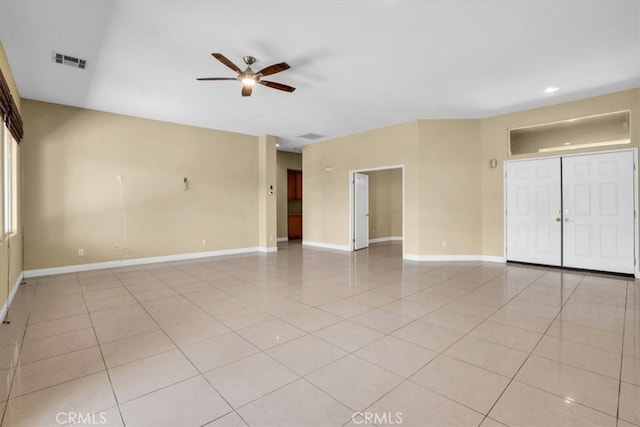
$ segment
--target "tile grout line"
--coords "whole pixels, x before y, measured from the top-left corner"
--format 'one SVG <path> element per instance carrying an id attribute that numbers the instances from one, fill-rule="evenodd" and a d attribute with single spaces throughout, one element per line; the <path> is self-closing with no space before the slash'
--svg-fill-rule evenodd
<path id="1" fill-rule="evenodd" d="M 622 375 L 624 360 L 625 336 L 626 325 L 627 321 L 626 317 L 627 313 L 627 308 L 629 293 L 629 284 L 627 282 L 625 292 L 625 302 L 623 319 L 622 338 L 621 348 L 620 363 L 619 379 L 618 386 L 617 403 L 616 408 L 616 426 L 618 426 L 620 418 L 620 403 L 622 383 Z"/>
<path id="2" fill-rule="evenodd" d="M 482 422 L 487 418 L 493 409 L 500 400 L 506 391 L 513 382 L 518 374 L 522 369 L 533 353 L 537 347 L 547 334 L 547 333 L 554 323 L 562 313 L 564 308 L 568 303 L 573 295 L 580 286 L 586 275 L 582 275 L 582 277 L 571 293 L 567 298 L 560 308 L 558 312 L 554 317 L 537 342 L 532 348 L 527 356 L 520 366 L 513 375 L 510 380 L 488 411 L 484 418 Z M 549 394 L 557 396 L 553 393 L 534 387 L 535 388 L 544 391 Z M 587 406 L 582 405 L 593 410 L 596 410 Z"/>
<path id="3" fill-rule="evenodd" d="M 71 379 L 67 381 L 63 381 L 63 382 L 46 387 L 42 389 L 39 389 L 41 390 L 54 387 L 58 385 L 72 381 L 76 379 L 83 378 L 93 374 L 88 374 L 75 378 Z M 83 294 L 83 299 L 85 303 L 85 307 L 86 305 L 86 298 L 84 298 L 84 290 L 82 289 L 82 285 L 78 278 L 76 277 L 76 284 L 77 282 L 80 289 L 80 290 Z M 90 311 L 89 313 L 88 311 L 86 312 L 90 319 L 92 323 L 92 327 L 94 331 L 94 335 L 96 334 L 95 329 L 95 325 L 94 327 L 93 322 L 90 315 Z M 128 292 L 128 288 L 122 283 L 120 279 L 116 276 L 116 278 L 120 283 L 124 285 Z M 99 347 L 99 348 L 101 352 L 100 344 L 98 340 L 96 346 Z M 71 315 L 69 316 L 65 316 L 62 318 L 65 318 L 74 316 L 75 315 Z M 108 374 L 108 369 L 106 369 L 106 362 L 105 365 L 105 369 L 107 372 Z M 163 330 L 160 326 L 160 328 L 164 333 L 164 328 Z M 113 385 L 111 383 L 112 388 L 112 392 L 113 390 Z M 103 364 L 104 362 L 104 356 L 102 356 L 103 358 Z M 261 352 L 265 352 L 259 349 L 257 350 L 260 350 Z M 73 276 L 76 276 L 76 275 L 75 272 Z M 40 391 L 38 390 L 37 390 L 33 392 L 35 392 Z M 49 322 L 47 321 L 43 321 L 43 323 L 45 322 Z M 190 378 L 192 378 L 198 376 L 197 374 L 196 376 Z M 233 408 L 230 404 L 229 406 L 232 408 Z M 243 339 L 245 338 L 241 337 L 239 337 Z M 117 401 L 117 396 L 116 398 L 116 403 Z M 177 345 L 178 349 L 180 348 Z M 208 315 L 212 317 L 214 316 Z M 52 320 L 56 320 L 58 319 L 54 319 Z M 189 361 L 191 360 L 187 358 Z M 195 369 L 199 372 L 199 370 Z M 137 303 L 140 305 L 142 304 Z M 231 330 L 234 332 L 236 331 Z M 269 355 L 266 356 L 270 357 Z M 280 362 L 275 361 L 278 363 Z M 236 415 L 240 416 L 239 414 Z M 154 319 L 153 319 L 154 321 L 156 320 Z M 137 336 L 141 334 L 136 335 Z M 243 418 L 241 417 L 240 417 L 241 419 Z M 203 374 L 198 374 L 201 375 Z M 165 388 L 167 387 L 162 387 Z M 29 394 L 31 393 L 26 393 Z M 122 413 L 121 416 L 122 418 Z"/>
<path id="4" fill-rule="evenodd" d="M 265 351 L 278 346 L 271 347 L 265 350 L 261 349 L 254 344 L 249 341 L 239 334 L 238 334 L 236 330 L 228 326 L 222 321 L 215 316 L 205 311 L 206 314 L 212 318 L 217 321 L 221 323 L 231 331 L 221 335 L 225 335 L 232 332 L 240 338 L 247 342 L 259 350 L 259 352 L 254 354 L 243 357 L 232 362 L 230 362 L 212 369 L 205 372 L 210 372 L 216 369 L 221 368 L 225 366 L 228 366 L 241 360 L 243 360 L 253 356 L 261 353 L 278 364 L 294 374 L 297 378 L 271 391 L 248 402 L 237 408 L 230 404 L 226 399 L 214 386 L 205 376 L 204 373 L 199 373 L 203 378 L 225 401 L 236 415 L 247 425 L 249 424 L 241 415 L 238 410 L 275 392 L 288 386 L 293 383 L 297 381 L 302 380 L 306 381 L 305 377 L 293 371 L 268 354 L 268 353 Z M 212 421 L 217 420 L 231 413 L 232 412 L 228 412 L 230 413 L 224 414 Z M 286 342 L 290 342 L 303 337 L 303 336 L 291 340 Z M 272 320 L 279 319 L 283 319 L 274 316 Z M 185 354 L 184 356 L 193 364 L 189 358 Z M 213 285 L 215 289 L 224 292 L 218 288 Z M 230 296 L 236 298 L 240 298 L 233 295 L 229 294 Z M 233 310 L 232 312 L 243 310 L 244 309 Z M 304 329 L 305 335 L 309 335 Z M 334 398 L 336 401 L 341 403 L 340 401 Z M 311 384 L 312 386 L 317 388 L 315 385 Z M 319 389 L 321 392 L 325 392 L 323 390 Z M 280 296 L 282 294 L 276 293 Z M 252 283 L 246 282 L 252 285 Z M 196 367 L 196 370 L 200 371 Z M 195 278 L 196 276 L 191 275 Z M 236 277 L 235 275 L 231 277 Z M 254 326 L 251 325 L 247 327 Z M 285 342 L 281 344 L 286 344 Z M 333 398 L 330 394 L 329 396 Z M 191 274 L 187 272 L 187 274 Z M 287 298 L 286 296 L 283 298 Z"/>
<path id="5" fill-rule="evenodd" d="M 496 308 L 492 314 L 484 318 L 481 322 L 466 333 L 462 334 L 462 336 L 444 349 L 440 352 L 437 352 L 437 355 L 432 359 L 414 371 L 410 376 L 414 375 L 414 374 L 428 365 L 434 360 L 445 352 L 450 348 L 470 334 L 474 330 L 484 323 L 494 314 L 505 306 L 511 301 L 517 297 L 526 290 L 538 280 L 543 277 L 545 273 L 543 273 L 516 294 L 511 298 L 500 306 Z M 479 284 L 479 286 L 455 298 L 451 301 L 436 309 L 432 310 L 432 312 L 440 309 L 456 301 L 461 299 L 479 288 L 486 285 L 493 280 L 501 276 L 499 275 L 489 279 L 483 283 Z M 395 387 L 394 387 L 367 407 L 370 407 L 390 393 L 404 383 L 408 381 L 421 387 L 424 387 L 422 386 L 411 381 L 408 377 L 403 379 L 403 381 Z M 479 413 L 478 411 L 452 399 L 434 390 L 425 387 L 428 390 L 469 409 L 475 412 Z M 419 321 L 423 316 L 421 318 L 415 319 L 411 322 L 398 328 L 395 330 L 385 335 L 386 336 L 390 336 L 396 337 L 391 334 L 396 331 L 402 328 Z M 443 281 L 433 286 L 436 286 L 446 282 L 446 281 L 454 279 L 461 275 L 467 274 L 470 271 L 466 271 Z M 471 365 L 490 372 L 495 373 L 486 369 L 487 368 L 479 367 L 471 363 L 462 361 L 463 363 L 467 363 Z M 455 332 L 460 333 L 454 330 L 436 325 L 432 325 Z M 481 265 L 472 269 L 484 267 Z M 401 338 L 397 338 L 410 343 L 412 342 L 407 341 Z M 501 274 L 503 275 L 509 270 L 506 270 Z M 421 347 L 426 348 L 431 351 L 434 351 L 426 347 L 420 346 Z M 388 369 L 381 367 L 379 368 L 384 369 L 388 371 Z M 375 362 L 374 365 L 379 366 Z M 357 357 L 359 356 L 353 354 Z M 497 374 L 503 376 L 505 375 Z M 430 325 L 432 324 L 426 323 Z M 374 341 L 378 341 L 379 339 Z M 355 351 L 359 351 L 359 349 Z"/>
<path id="6" fill-rule="evenodd" d="M 82 286 L 78 273 L 75 273 L 76 279 L 80 287 L 87 312 L 91 325 L 97 345 L 105 370 L 111 389 L 112 394 L 114 398 L 123 426 L 126 426 L 122 413 L 119 406 L 119 401 L 114 389 L 112 380 L 104 356 L 101 345 L 96 332 L 95 327 L 92 316 L 86 301 L 85 292 Z M 117 280 L 122 284 L 119 279 Z"/>
<path id="7" fill-rule="evenodd" d="M 171 386 L 196 377 L 202 377 L 231 409 L 231 411 L 223 414 L 219 417 L 208 421 L 207 424 L 214 421 L 233 412 L 235 413 L 247 424 L 245 420 L 240 415 L 225 397 L 210 382 L 189 357 L 184 352 L 182 348 L 176 343 L 172 337 L 168 335 L 164 329 L 147 309 L 142 304 L 138 302 L 140 306 L 167 337 L 172 342 L 176 348 L 194 369 L 198 374 L 193 376 L 165 386 L 136 397 L 130 400 L 129 402 L 139 398 L 143 396 L 151 394 L 159 390 L 167 388 Z M 262 350 L 236 333 L 241 338 L 262 352 Z M 216 320 L 213 316 L 206 312 L 204 313 Z M 182 294 L 178 294 L 183 298 L 188 301 Z M 195 277 L 191 274 L 187 272 L 190 276 Z M 167 351 L 173 351 L 172 349 Z M 232 329 L 231 331 L 235 333 Z"/>
<path id="8" fill-rule="evenodd" d="M 248 405 L 269 395 L 295 382 L 299 380 L 302 380 L 306 382 L 311 386 L 315 388 L 343 406 L 351 410 L 353 409 L 346 405 L 340 400 L 328 392 L 324 390 L 316 385 L 310 382 L 306 377 L 306 376 L 323 368 L 329 365 L 350 355 L 358 356 L 353 353 L 361 348 L 359 348 L 352 352 L 346 352 L 346 354 L 337 359 L 334 360 L 320 367 L 309 372 L 304 375 L 301 375 L 297 373 L 292 371 L 298 378 L 271 391 L 270 392 L 242 405 L 239 409 Z M 288 315 L 294 313 L 290 313 L 279 317 L 276 317 L 272 320 L 278 319 L 283 321 L 304 332 L 306 334 L 286 342 L 291 342 L 304 337 L 305 336 L 312 336 L 323 341 L 321 337 L 316 337 L 311 333 L 301 329 L 282 318 Z M 258 348 L 260 352 L 265 354 L 268 357 L 287 369 L 287 370 L 291 371 L 289 368 L 283 365 L 277 360 L 271 356 L 265 351 L 280 346 L 277 345 L 264 350 Z M 240 360 L 245 359 L 252 356 L 247 356 L 237 360 L 224 365 L 222 366 L 227 366 Z M 306 309 L 316 308 L 326 313 L 325 311 L 316 306 L 310 306 Z M 237 333 L 235 329 L 229 328 L 237 335 L 244 339 L 245 338 Z M 341 321 L 336 323 L 340 323 L 345 320 L 351 320 L 349 319 L 345 319 L 340 316 L 335 316 L 341 318 Z M 294 301 L 299 302 L 303 304 L 308 305 L 301 301 L 294 299 Z M 325 341 L 329 344 L 337 348 L 343 349 Z M 211 314 L 210 316 L 219 321 L 221 321 Z M 239 413 L 238 416 L 246 422 L 247 421 L 242 418 Z M 376 309 L 375 308 L 368 306 L 372 309 L 366 312 Z M 283 298 L 288 298 L 288 296 L 283 296 Z M 279 295 L 282 296 L 282 294 L 275 292 Z M 386 334 L 382 337 L 389 335 L 391 334 Z M 364 289 L 361 293 L 366 292 Z M 238 413 L 237 412 L 234 408 L 234 412 Z M 325 329 L 324 327 L 319 330 Z M 279 345 L 287 344 L 283 343 Z M 370 364 L 371 362 L 366 361 Z M 331 326 L 330 324 L 327 328 Z M 342 298 L 338 298 L 338 300 Z M 393 301 L 397 301 L 397 299 Z M 230 405 L 232 408 L 234 407 Z M 349 422 L 347 419 L 347 423 Z M 328 313 L 331 314 L 333 313 Z M 213 368 L 216 369 L 218 368 Z"/>
<path id="9" fill-rule="evenodd" d="M 472 411 L 484 416 L 483 421 L 482 419 L 481 424 L 487 416 L 476 410 L 468 406 L 454 400 L 449 397 L 429 388 L 417 384 L 412 381 L 407 377 L 402 380 L 399 384 L 389 390 L 364 409 L 368 409 L 406 382 L 411 382 L 411 383 L 430 391 L 441 396 L 446 399 L 451 401 Z M 439 356 L 444 354 L 447 350 L 453 346 L 486 321 L 490 316 L 487 316 L 485 319 L 469 331 L 461 336 L 461 337 L 448 346 L 440 352 L 437 352 L 437 355 L 432 359 L 414 371 L 409 377 L 411 376 L 428 365 Z M 510 299 L 503 304 L 499 307 L 497 307 L 494 313 L 503 308 L 509 302 L 515 298 L 523 292 L 544 275 L 543 273 L 525 287 Z M 451 301 L 445 305 L 445 306 L 465 296 L 474 291 L 472 290 L 468 292 L 455 298 Z M 419 321 L 419 318 L 408 324 L 401 327 L 395 330 L 391 333 L 384 335 L 386 336 L 390 335 L 394 332 L 415 322 Z M 481 287 L 487 284 L 499 276 L 493 278 L 488 280 L 484 283 L 481 283 L 476 289 Z M 468 273 L 468 270 L 462 273 L 449 279 L 447 279 L 440 283 L 440 284 L 457 277 L 460 275 Z M 463 362 L 469 364 L 473 366 L 477 366 L 467 362 Z M 488 371 L 486 368 L 478 367 L 479 368 Z M 421 347 L 426 348 L 431 351 L 434 351 L 426 347 L 420 346 Z M 380 367 L 381 369 L 385 369 L 389 372 L 387 368 Z M 397 338 L 404 341 L 409 342 L 401 338 Z M 475 268 L 480 268 L 483 266 L 481 265 Z M 440 308 L 433 310 L 434 312 Z M 359 357 L 355 353 L 354 356 Z M 486 413 L 488 414 L 492 408 Z M 507 269 L 502 274 L 506 273 Z M 377 367 L 379 365 L 373 364 Z M 450 331 L 458 332 L 454 330 Z M 493 371 L 489 371 L 490 372 L 494 373 Z M 442 328 L 445 329 L 450 329 L 446 328 Z"/>
<path id="10" fill-rule="evenodd" d="M 24 343 L 24 339 L 26 335 L 27 329 L 29 325 L 30 311 L 31 307 L 29 307 L 29 314 L 27 314 L 26 322 L 24 326 L 25 327 L 20 345 L 20 349 L 18 353 L 18 358 L 15 363 L 15 366 L 9 366 L 13 371 L 11 376 L 11 380 L 6 401 L 4 407 L 0 421 L 0 427 L 4 425 L 5 418 L 11 398 L 15 381 L 16 374 L 17 374 L 20 357 Z M 37 279 L 34 284 L 35 288 L 33 291 L 35 299 L 35 294 L 37 290 L 37 284 L 38 286 Z"/>
<path id="11" fill-rule="evenodd" d="M 429 365 L 433 360 L 442 355 L 448 350 L 454 346 L 463 339 L 468 336 L 473 336 L 469 334 L 472 332 L 483 324 L 494 314 L 505 307 L 510 302 L 515 299 L 546 274 L 546 272 L 539 276 L 518 292 L 511 298 L 498 307 L 496 309 L 490 316 L 488 316 L 481 322 L 470 330 L 457 340 L 451 344 L 430 361 L 414 372 L 413 375 L 418 371 Z M 437 391 L 431 389 L 420 385 L 408 379 L 405 381 L 409 381 L 421 387 L 423 387 L 443 397 L 482 415 L 483 419 L 480 421 L 479 425 L 483 423 L 486 418 L 509 385 L 517 373 L 516 371 L 501 393 L 493 404 L 489 409 L 485 415 L 475 409 L 470 407 L 447 396 L 443 395 Z M 460 360 L 454 357 L 446 356 L 459 361 L 495 374 L 508 378 L 508 377 L 469 362 Z M 481 287 L 486 285 L 499 276 L 496 277 L 485 282 Z M 500 344 L 494 343 L 487 341 L 493 344 L 512 349 L 513 348 Z M 543 332 L 538 342 L 545 336 Z M 465 296 L 466 294 L 459 296 L 456 300 Z M 553 319 L 548 328 L 553 324 Z M 528 356 L 522 364 L 523 366 L 526 361 Z M 506 269 L 503 275 L 509 271 Z M 534 346 L 529 354 L 534 350 L 535 346 Z M 455 300 L 447 304 L 447 305 L 455 301 Z"/>
<path id="12" fill-rule="evenodd" d="M 77 377 L 62 381 L 58 383 L 49 385 L 45 387 L 22 394 L 13 398 L 13 400 L 34 394 L 35 393 L 45 390 L 64 384 L 83 378 L 96 374 L 103 371 L 99 371 L 97 372 L 89 373 L 85 375 L 81 375 Z M 97 343 L 95 346 L 93 346 L 56 355 L 50 357 L 55 357 L 77 352 L 88 349 L 88 348 L 99 347 Z M 46 360 L 46 359 L 41 359 L 37 361 L 29 362 L 27 363 L 35 363 L 39 361 Z M 25 326 L 25 335 L 26 333 L 26 329 L 29 325 L 28 322 Z M 17 372 L 18 362 L 15 367 Z M 3 415 L 3 423 L 4 421 L 4 413 Z M 22 344 L 21 347 L 20 353 L 22 350 Z M 42 321 L 37 323 L 43 323 Z M 78 283 L 79 287 L 81 285 Z M 71 317 L 70 315 L 66 317 Z M 88 327 L 84 329 L 89 329 Z M 13 388 L 13 383 L 11 387 Z M 6 406 L 5 409 L 6 412 Z"/>

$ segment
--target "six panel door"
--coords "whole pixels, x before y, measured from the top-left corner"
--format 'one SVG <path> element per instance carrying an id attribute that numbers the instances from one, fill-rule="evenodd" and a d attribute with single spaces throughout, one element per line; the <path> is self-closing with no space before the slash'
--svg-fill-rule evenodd
<path id="1" fill-rule="evenodd" d="M 561 266 L 561 213 L 560 158 L 549 158 L 505 163 L 507 202 L 506 212 L 507 232 L 507 260 L 516 261 L 557 266 Z"/>
<path id="2" fill-rule="evenodd" d="M 563 266 L 624 273 L 634 273 L 634 157 L 632 151 L 572 156 L 562 158 L 563 194 Z"/>

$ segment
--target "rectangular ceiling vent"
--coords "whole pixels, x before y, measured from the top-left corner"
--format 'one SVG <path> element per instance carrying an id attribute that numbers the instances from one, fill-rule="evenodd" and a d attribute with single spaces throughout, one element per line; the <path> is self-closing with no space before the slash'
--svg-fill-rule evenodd
<path id="1" fill-rule="evenodd" d="M 71 66 L 75 68 L 86 69 L 86 60 L 55 52 L 53 52 L 53 58 L 55 63 Z"/>
<path id="2" fill-rule="evenodd" d="M 302 138 L 303 138 L 311 140 L 314 140 L 322 138 L 326 136 L 327 135 L 323 135 L 315 133 L 309 133 L 301 135 L 300 135 L 297 137 Z"/>

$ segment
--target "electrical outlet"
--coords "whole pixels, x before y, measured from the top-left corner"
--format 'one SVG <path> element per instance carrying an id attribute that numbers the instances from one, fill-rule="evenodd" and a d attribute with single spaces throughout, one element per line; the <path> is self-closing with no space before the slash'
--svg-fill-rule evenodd
<path id="1" fill-rule="evenodd" d="M 119 183 L 120 182 L 123 180 L 123 175 L 124 174 L 120 173 L 116 175 L 116 179 Z"/>
<path id="2" fill-rule="evenodd" d="M 84 249 L 80 248 L 79 250 L 78 248 L 78 256 L 84 256 L 85 254 L 85 253 Z"/>
<path id="3" fill-rule="evenodd" d="M 205 246 L 207 245 L 207 240 L 205 239 L 202 240 L 202 245 Z"/>
<path id="4" fill-rule="evenodd" d="M 442 247 L 445 248 L 447 247 L 447 243 L 446 241 L 442 241 Z"/>

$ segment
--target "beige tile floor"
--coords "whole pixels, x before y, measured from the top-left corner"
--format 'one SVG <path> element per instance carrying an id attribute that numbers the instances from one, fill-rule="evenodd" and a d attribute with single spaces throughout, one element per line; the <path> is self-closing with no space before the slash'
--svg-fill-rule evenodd
<path id="1" fill-rule="evenodd" d="M 107 425 L 112 426 L 314 426 L 401 425 L 405 426 L 640 425 L 640 285 L 632 279 L 544 268 L 474 262 L 442 263 L 402 262 L 400 244 L 377 245 L 353 254 L 306 248 L 294 243 L 281 245 L 278 254 L 252 254 L 94 271 L 30 279 L 19 289 L 10 313 L 11 324 L 0 326 L 0 405 L 3 426 Z"/>

